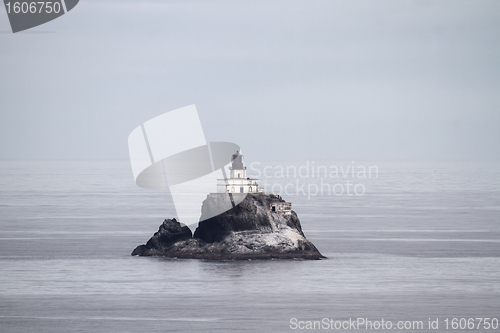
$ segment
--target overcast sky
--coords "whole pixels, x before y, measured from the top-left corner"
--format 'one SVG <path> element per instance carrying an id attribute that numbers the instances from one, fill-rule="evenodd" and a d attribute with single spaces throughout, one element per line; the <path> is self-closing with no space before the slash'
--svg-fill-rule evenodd
<path id="1" fill-rule="evenodd" d="M 5 9 L 0 7 L 0 159 L 128 159 L 127 137 L 140 124 L 162 113 L 196 103 L 207 141 L 229 141 L 239 144 L 250 160 L 334 159 L 500 160 L 500 1 L 316 1 L 312 0 L 292 1 L 172 1 L 82 0 L 71 12 L 53 21 L 22 33 L 11 34 Z"/>

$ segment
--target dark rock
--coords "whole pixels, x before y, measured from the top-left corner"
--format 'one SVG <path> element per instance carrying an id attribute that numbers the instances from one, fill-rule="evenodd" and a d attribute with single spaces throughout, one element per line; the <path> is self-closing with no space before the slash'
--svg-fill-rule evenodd
<path id="1" fill-rule="evenodd" d="M 267 196 L 260 194 L 249 196 L 242 201 L 234 208 L 222 214 L 206 219 L 212 210 L 216 210 L 219 205 L 220 198 L 225 196 L 225 194 L 210 194 L 203 204 L 202 209 L 202 220 L 195 232 L 194 237 L 201 239 L 208 243 L 219 242 L 233 232 L 244 231 L 260 231 L 266 233 L 272 232 L 270 216 L 267 212 L 270 202 L 279 200 L 274 196 Z"/>
<path id="2" fill-rule="evenodd" d="M 248 195 L 235 207 L 221 214 L 211 217 L 213 213 L 219 211 L 227 197 L 223 194 L 214 193 L 208 195 L 202 206 L 202 219 L 192 238 L 190 229 L 182 226 L 175 220 L 165 220 L 157 233 L 144 245 L 138 246 L 131 255 L 149 256 L 153 255 L 183 258 L 216 259 L 236 259 L 291 258 L 318 259 L 324 258 L 312 243 L 305 238 L 301 225 L 296 213 L 286 214 L 271 211 L 269 206 L 273 203 L 285 202 L 281 197 L 270 194 L 259 193 Z"/>
<path id="3" fill-rule="evenodd" d="M 133 251 L 132 255 L 148 255 L 149 252 L 153 253 L 157 252 L 161 252 L 166 250 L 176 243 L 180 241 L 188 240 L 192 238 L 192 233 L 190 229 L 186 226 L 181 224 L 175 219 L 165 219 L 157 232 L 150 239 L 145 245 L 140 245 Z"/>

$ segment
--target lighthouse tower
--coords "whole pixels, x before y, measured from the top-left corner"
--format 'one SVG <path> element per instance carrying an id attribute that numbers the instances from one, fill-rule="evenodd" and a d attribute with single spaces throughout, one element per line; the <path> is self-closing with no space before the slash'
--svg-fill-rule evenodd
<path id="1" fill-rule="evenodd" d="M 238 151 L 234 154 L 233 154 L 231 159 L 232 163 L 231 167 L 230 168 L 231 172 L 230 174 L 230 178 L 234 179 L 239 178 L 246 178 L 246 171 L 245 173 L 246 168 L 243 163 L 243 155 Z"/>
<path id="2" fill-rule="evenodd" d="M 243 155 L 238 151 L 231 156 L 230 177 L 226 179 L 218 179 L 218 193 L 254 193 L 258 192 L 258 179 L 251 179 L 246 177 L 246 168 L 243 161 Z"/>

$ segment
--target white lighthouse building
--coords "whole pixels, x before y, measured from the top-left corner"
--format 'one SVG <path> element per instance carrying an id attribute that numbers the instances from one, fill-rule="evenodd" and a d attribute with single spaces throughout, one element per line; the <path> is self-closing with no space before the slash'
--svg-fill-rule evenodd
<path id="1" fill-rule="evenodd" d="M 258 192 L 258 179 L 251 179 L 246 177 L 246 168 L 243 162 L 243 156 L 238 150 L 231 158 L 230 177 L 225 179 L 218 179 L 218 193 L 254 193 Z"/>

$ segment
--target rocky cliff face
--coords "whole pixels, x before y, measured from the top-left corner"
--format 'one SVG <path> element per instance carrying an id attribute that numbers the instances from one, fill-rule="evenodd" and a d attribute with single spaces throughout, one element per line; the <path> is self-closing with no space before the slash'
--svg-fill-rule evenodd
<path id="1" fill-rule="evenodd" d="M 133 251 L 132 255 L 148 256 L 160 256 L 184 258 L 219 259 L 291 258 L 318 259 L 324 258 L 314 245 L 306 239 L 303 233 L 299 219 L 294 211 L 287 215 L 271 211 L 270 204 L 285 202 L 280 197 L 270 194 L 259 193 L 249 195 L 234 208 L 219 215 L 204 220 L 204 216 L 213 216 L 212 212 L 228 197 L 217 194 L 209 194 L 202 207 L 202 219 L 192 238 L 190 229 L 175 220 L 165 220 L 153 237 L 144 245 L 140 245 Z"/>

